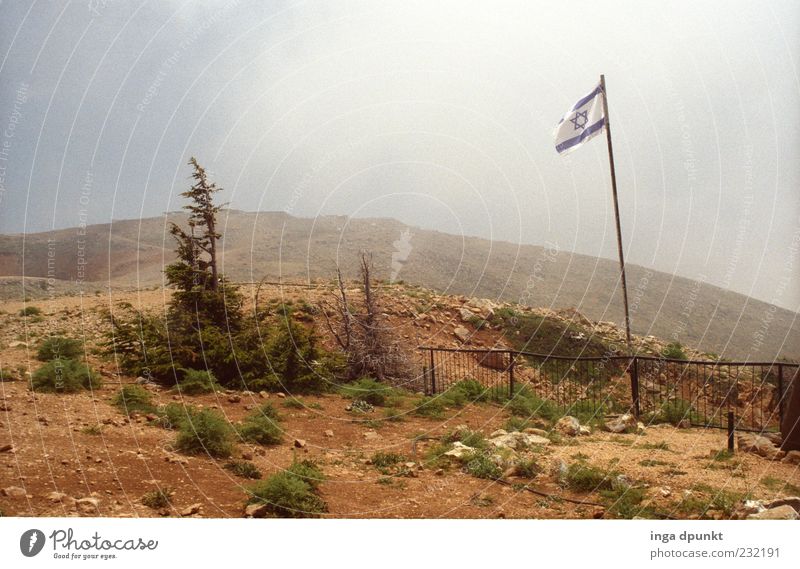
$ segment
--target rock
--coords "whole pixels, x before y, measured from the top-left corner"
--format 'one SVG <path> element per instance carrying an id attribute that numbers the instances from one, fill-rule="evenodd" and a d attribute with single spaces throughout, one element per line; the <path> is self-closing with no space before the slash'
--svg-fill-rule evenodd
<path id="1" fill-rule="evenodd" d="M 453 448 L 445 453 L 443 454 L 446 456 L 453 457 L 459 459 L 463 458 L 466 456 L 468 456 L 476 451 L 476 449 L 463 444 L 463 443 L 457 441 L 453 443 Z"/>
<path id="2" fill-rule="evenodd" d="M 782 505 L 777 507 L 769 509 L 766 509 L 761 512 L 753 514 L 747 516 L 747 519 L 752 520 L 795 520 L 800 519 L 800 515 L 795 509 L 788 505 Z"/>
<path id="3" fill-rule="evenodd" d="M 524 429 L 523 430 L 524 433 L 531 434 L 547 438 L 549 434 L 549 432 L 543 429 L 529 427 Z"/>
<path id="4" fill-rule="evenodd" d="M 626 413 L 605 423 L 606 430 L 613 433 L 627 433 L 634 432 L 637 428 L 638 420 L 631 414 Z"/>
<path id="5" fill-rule="evenodd" d="M 454 329 L 454 335 L 462 342 L 467 343 L 470 338 L 470 332 L 464 326 L 459 326 Z"/>
<path id="6" fill-rule="evenodd" d="M 293 444 L 295 448 L 305 448 L 307 444 L 305 440 L 301 439 L 295 439 Z"/>
<path id="7" fill-rule="evenodd" d="M 280 393 L 277 393 L 277 397 L 282 399 L 286 397 L 286 394 L 282 392 L 278 392 Z"/>
<path id="8" fill-rule="evenodd" d="M 523 432 L 512 432 L 489 438 L 489 443 L 496 447 L 501 449 L 522 450 L 526 449 L 534 445 L 549 445 L 551 441 L 547 438 L 538 435 L 530 434 Z"/>
<path id="9" fill-rule="evenodd" d="M 793 450 L 786 452 L 786 456 L 780 462 L 787 463 L 796 465 L 800 465 L 800 451 L 796 450 Z"/>
<path id="10" fill-rule="evenodd" d="M 12 486 L 1 489 L 0 494 L 4 496 L 11 497 L 26 497 L 26 492 L 24 488 Z"/>
<path id="11" fill-rule="evenodd" d="M 81 511 L 85 513 L 96 513 L 98 509 L 100 504 L 100 499 L 93 497 L 86 497 L 77 500 L 76 504 Z"/>
<path id="12" fill-rule="evenodd" d="M 245 451 L 241 453 L 241 458 L 244 460 L 248 461 L 252 461 L 254 457 L 252 453 L 247 451 Z"/>
<path id="13" fill-rule="evenodd" d="M 498 429 L 490 434 L 488 438 L 494 438 L 502 436 L 509 434 L 506 430 L 502 429 Z"/>
<path id="14" fill-rule="evenodd" d="M 14 447 L 13 449 L 13 445 L 9 444 L 4 445 L 0 446 L 0 453 L 11 452 L 13 453 Z M 794 452 L 798 452 L 796 451 L 791 451 Z"/>
<path id="15" fill-rule="evenodd" d="M 551 464 L 550 470 L 550 474 L 558 483 L 562 483 L 564 481 L 568 471 L 568 467 L 566 463 L 563 459 L 555 459 Z"/>
<path id="16" fill-rule="evenodd" d="M 786 453 L 778 449 L 771 440 L 763 436 L 753 433 L 741 433 L 737 439 L 737 445 L 740 451 L 753 453 L 771 460 L 778 460 L 784 458 Z"/>
<path id="17" fill-rule="evenodd" d="M 557 421 L 555 425 L 555 430 L 562 434 L 573 437 L 578 436 L 581 430 L 581 426 L 580 422 L 577 418 L 570 416 L 564 416 Z"/>
<path id="18" fill-rule="evenodd" d="M 662 497 L 669 497 L 672 493 L 670 488 L 666 486 L 664 487 L 659 488 L 659 493 L 660 493 Z"/>
<path id="19" fill-rule="evenodd" d="M 459 312 L 462 322 L 467 322 L 475 318 L 476 318 L 476 316 L 473 312 L 466 308 L 461 308 L 460 307 Z"/>
<path id="20" fill-rule="evenodd" d="M 324 436 L 328 438 L 333 438 L 334 436 L 334 432 L 331 430 L 325 430 L 324 432 Z"/>
<path id="21" fill-rule="evenodd" d="M 248 518 L 262 518 L 267 515 L 269 506 L 266 504 L 257 503 L 247 505 L 245 509 L 245 516 Z"/>
<path id="22" fill-rule="evenodd" d="M 593 519 L 600 519 L 604 518 L 606 511 L 604 508 L 595 508 L 592 515 Z"/>
<path id="23" fill-rule="evenodd" d="M 60 502 L 69 496 L 62 492 L 55 491 L 46 495 L 45 498 L 52 502 Z"/>
<path id="24" fill-rule="evenodd" d="M 363 434 L 364 438 L 368 440 L 377 440 L 382 438 L 380 434 L 373 430 L 372 430 L 364 432 Z"/>
<path id="25" fill-rule="evenodd" d="M 237 394 L 233 394 L 228 397 L 228 402 L 233 403 L 237 403 L 241 402 L 241 397 Z"/>
<path id="26" fill-rule="evenodd" d="M 27 343 L 20 341 L 13 341 L 9 343 L 9 348 L 27 347 L 28 345 Z"/>
<path id="27" fill-rule="evenodd" d="M 679 421 L 676 426 L 679 429 L 687 429 L 691 428 L 691 423 L 690 419 L 684 418 Z"/>
<path id="28" fill-rule="evenodd" d="M 636 430 L 637 434 L 642 435 L 646 433 L 646 429 L 645 425 L 641 422 L 637 422 L 637 425 Z"/>
<path id="29" fill-rule="evenodd" d="M 196 514 L 201 510 L 202 504 L 200 503 L 195 503 L 183 509 L 180 513 L 181 516 L 186 517 Z"/>
<path id="30" fill-rule="evenodd" d="M 780 447 L 782 443 L 782 437 L 781 433 L 773 432 L 765 432 L 760 435 L 771 441 L 775 446 Z"/>
<path id="31" fill-rule="evenodd" d="M 265 399 L 269 398 L 269 394 L 267 392 L 262 390 L 262 391 L 259 392 L 259 396 L 261 399 Z"/>
<path id="32" fill-rule="evenodd" d="M 800 515 L 800 497 L 788 497 L 775 500 L 766 505 L 766 509 L 771 509 L 776 508 L 782 506 L 790 506 Z"/>
<path id="33" fill-rule="evenodd" d="M 579 432 L 579 435 L 584 436 L 586 436 L 591 435 L 592 431 L 591 427 L 587 425 L 581 425 Z"/>

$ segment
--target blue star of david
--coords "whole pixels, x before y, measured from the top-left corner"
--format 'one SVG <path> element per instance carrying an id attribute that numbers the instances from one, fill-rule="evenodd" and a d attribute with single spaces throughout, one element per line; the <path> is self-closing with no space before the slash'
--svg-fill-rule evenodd
<path id="1" fill-rule="evenodd" d="M 574 130 L 583 129 L 588 121 L 587 115 L 588 111 L 583 111 L 575 113 L 577 114 L 569 120 L 574 124 Z"/>

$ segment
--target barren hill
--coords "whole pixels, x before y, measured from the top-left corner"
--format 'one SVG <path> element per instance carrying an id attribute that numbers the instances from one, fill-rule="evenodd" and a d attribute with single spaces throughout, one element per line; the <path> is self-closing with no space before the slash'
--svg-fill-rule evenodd
<path id="1" fill-rule="evenodd" d="M 379 278 L 395 278 L 450 293 L 507 300 L 534 306 L 577 309 L 592 319 L 622 322 L 621 293 L 617 284 L 618 266 L 614 261 L 531 245 L 522 245 L 454 235 L 407 226 L 393 219 L 357 219 L 340 216 L 326 216 L 313 219 L 296 218 L 285 213 L 228 211 L 223 218 L 224 271 L 232 280 L 249 281 L 264 279 L 292 282 L 332 278 L 338 262 L 346 275 L 355 276 L 357 252 L 371 250 Z M 781 356 L 800 360 L 800 325 L 797 314 L 712 285 L 631 265 L 628 273 L 633 331 L 641 335 L 650 334 L 730 358 L 771 359 Z M 91 291 L 109 283 L 114 286 L 148 286 L 161 283 L 163 265 L 171 261 L 173 242 L 167 231 L 168 221 L 182 221 L 182 214 L 170 214 L 164 217 L 119 221 L 113 223 L 34 234 L 0 236 L 0 275 L 36 277 L 68 282 L 84 280 Z M 42 280 L 34 287 L 42 291 L 48 284 Z"/>

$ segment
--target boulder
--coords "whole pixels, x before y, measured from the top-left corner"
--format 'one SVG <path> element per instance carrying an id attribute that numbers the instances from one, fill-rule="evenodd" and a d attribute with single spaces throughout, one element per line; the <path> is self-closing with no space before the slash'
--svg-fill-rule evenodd
<path id="1" fill-rule="evenodd" d="M 555 430 L 564 435 L 573 437 L 578 436 L 581 432 L 581 426 L 580 422 L 577 418 L 570 416 L 564 416 L 557 421 L 555 425 Z"/>
<path id="2" fill-rule="evenodd" d="M 295 448 L 305 448 L 307 444 L 305 440 L 303 439 L 295 439 L 293 444 Z"/>
<path id="3" fill-rule="evenodd" d="M 181 516 L 186 517 L 191 516 L 198 513 L 202 507 L 202 503 L 197 503 L 190 505 L 183 509 L 180 513 Z"/>
<path id="4" fill-rule="evenodd" d="M 245 516 L 248 518 L 262 518 L 266 516 L 269 508 L 268 504 L 258 503 L 247 505 L 245 509 Z"/>
<path id="5" fill-rule="evenodd" d="M 334 432 L 331 430 L 325 430 L 324 433 L 325 437 L 329 438 L 333 438 L 334 436 Z"/>
<path id="6" fill-rule="evenodd" d="M 76 501 L 76 504 L 81 511 L 85 513 L 96 513 L 98 509 L 100 504 L 100 499 L 93 497 L 84 497 Z"/>
<path id="7" fill-rule="evenodd" d="M 782 506 L 791 506 L 800 516 L 800 497 L 788 497 L 775 500 L 764 506 L 768 509 L 776 508 Z"/>
<path id="8" fill-rule="evenodd" d="M 605 423 L 606 430 L 613 433 L 628 433 L 637 431 L 638 422 L 632 414 L 627 413 Z"/>
<path id="9" fill-rule="evenodd" d="M 547 438 L 538 435 L 521 432 L 512 432 L 489 438 L 489 443 L 495 447 L 500 449 L 523 450 L 535 445 L 549 445 L 551 441 Z"/>
<path id="10" fill-rule="evenodd" d="M 800 465 L 800 451 L 796 450 L 791 450 L 786 452 L 786 456 L 780 461 L 782 462 L 796 465 Z"/>
<path id="11" fill-rule="evenodd" d="M 800 515 L 795 509 L 788 505 L 782 505 L 777 507 L 769 509 L 766 509 L 758 513 L 752 514 L 747 516 L 747 519 L 752 520 L 795 520 L 800 519 Z"/>
<path id="12" fill-rule="evenodd" d="M 458 326 L 453 331 L 454 335 L 462 342 L 468 342 L 471 335 L 469 330 L 462 326 Z"/>
<path id="13" fill-rule="evenodd" d="M 452 458 L 460 459 L 470 455 L 476 451 L 476 449 L 463 444 L 463 443 L 457 441 L 452 444 L 453 448 L 445 453 L 444 452 L 445 456 L 454 457 Z"/>
<path id="14" fill-rule="evenodd" d="M 740 451 L 748 452 L 762 456 L 771 460 L 779 460 L 785 457 L 786 453 L 778 449 L 771 440 L 761 435 L 753 433 L 741 433 L 737 439 L 737 445 Z"/>
<path id="15" fill-rule="evenodd" d="M 462 321 L 463 322 L 467 322 L 475 318 L 476 316 L 473 312 L 466 308 L 460 308 L 459 311 L 460 317 Z"/>
<path id="16" fill-rule="evenodd" d="M 12 486 L 1 489 L 0 491 L 0 495 L 8 497 L 26 497 L 26 492 L 24 488 Z"/>

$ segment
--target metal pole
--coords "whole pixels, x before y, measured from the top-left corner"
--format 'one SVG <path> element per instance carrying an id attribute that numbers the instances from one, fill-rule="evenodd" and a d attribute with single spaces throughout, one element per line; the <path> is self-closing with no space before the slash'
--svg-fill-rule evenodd
<path id="1" fill-rule="evenodd" d="M 728 411 L 727 416 L 727 433 L 728 451 L 732 453 L 734 452 L 734 435 L 735 431 L 734 422 L 734 411 Z"/>
<path id="2" fill-rule="evenodd" d="M 778 405 L 779 421 L 779 425 L 783 423 L 784 409 L 784 404 L 783 365 L 778 363 Z"/>
<path id="3" fill-rule="evenodd" d="M 513 397 L 515 389 L 514 367 L 515 361 L 513 352 L 508 352 L 510 360 L 509 365 L 509 397 Z"/>
<path id="4" fill-rule="evenodd" d="M 430 367 L 431 389 L 431 395 L 436 395 L 436 383 L 435 372 L 434 355 L 434 351 L 432 348 L 430 351 Z"/>
<path id="5" fill-rule="evenodd" d="M 634 414 L 638 421 L 640 417 L 640 394 L 638 370 L 638 357 L 634 355 L 631 362 L 629 371 L 631 378 L 632 401 Z"/>
<path id="6" fill-rule="evenodd" d="M 607 98 L 607 93 L 604 75 L 601 75 L 601 87 L 603 94 L 603 106 L 605 121 L 605 126 L 607 137 L 607 145 L 609 157 L 614 210 L 615 215 L 618 252 L 620 267 L 622 288 L 624 304 L 624 311 L 627 343 L 629 355 L 632 355 L 632 347 L 630 327 L 629 309 L 623 247 L 622 243 L 616 179 L 614 158 Z"/>

